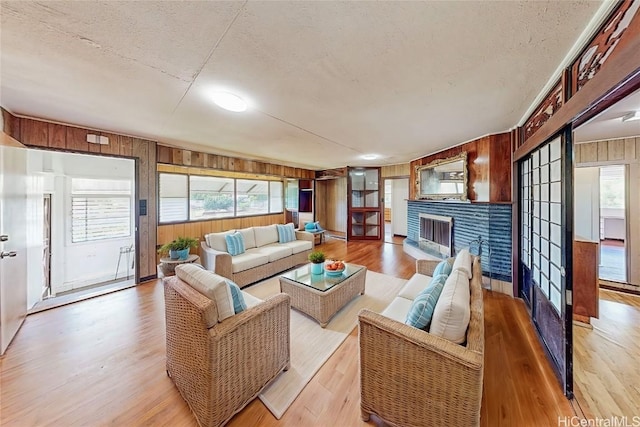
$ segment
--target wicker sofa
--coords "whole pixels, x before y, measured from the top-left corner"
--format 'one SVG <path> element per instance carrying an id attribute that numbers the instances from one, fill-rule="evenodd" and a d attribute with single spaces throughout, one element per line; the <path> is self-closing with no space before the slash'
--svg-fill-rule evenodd
<path id="1" fill-rule="evenodd" d="M 281 293 L 263 301 L 241 291 L 248 308 L 219 322 L 217 303 L 176 276 L 164 279 L 166 330 L 166 366 L 167 372 L 194 414 L 199 425 L 203 427 L 222 426 L 259 394 L 264 387 L 282 371 L 290 367 L 290 300 L 288 295 Z"/>
<path id="2" fill-rule="evenodd" d="M 417 282 L 429 279 L 439 261 L 416 260 L 416 274 L 399 293 L 389 307 L 395 306 L 396 312 L 393 318 L 366 310 L 359 313 L 359 329 L 361 380 L 361 403 L 362 419 L 367 421 L 372 413 L 392 425 L 413 426 L 441 425 L 456 426 L 478 426 L 480 421 L 484 359 L 484 320 L 481 282 L 482 272 L 479 257 L 472 257 L 472 277 L 469 282 L 470 292 L 470 314 L 465 344 L 461 345 L 403 323 L 396 309 L 410 306 L 411 302 L 397 300 L 414 294 Z"/>
<path id="3" fill-rule="evenodd" d="M 205 268 L 233 281 L 242 287 L 286 270 L 299 264 L 307 262 L 307 258 L 314 246 L 314 235 L 303 231 L 295 231 L 296 241 L 280 243 L 277 229 L 275 225 L 251 227 L 239 230 L 230 230 L 220 233 L 213 233 L 207 234 L 201 244 L 201 259 Z M 246 251 L 238 255 L 232 256 L 228 253 L 225 237 L 236 232 L 243 234 Z"/>

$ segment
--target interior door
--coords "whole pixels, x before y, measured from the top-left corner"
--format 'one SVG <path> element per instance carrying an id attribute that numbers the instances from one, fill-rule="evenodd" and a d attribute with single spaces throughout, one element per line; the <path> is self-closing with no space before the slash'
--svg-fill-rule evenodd
<path id="1" fill-rule="evenodd" d="M 408 216 L 408 210 L 407 201 L 409 197 L 409 183 L 407 178 L 403 178 L 401 179 L 392 179 L 392 216 L 391 220 L 392 226 L 392 232 L 394 235 L 407 236 L 407 232 L 408 224 L 407 220 Z"/>
<path id="2" fill-rule="evenodd" d="M 519 271 L 522 297 L 527 302 L 536 331 L 543 344 L 566 396 L 573 397 L 572 358 L 572 305 L 573 203 L 573 176 L 571 132 L 569 128 L 531 152 L 519 162 L 520 236 L 521 249 Z"/>
<path id="3" fill-rule="evenodd" d="M 27 274 L 26 253 L 27 223 L 26 200 L 26 162 L 27 150 L 23 148 L 0 146 L 0 236 L 0 292 L 0 355 L 4 353 L 26 317 L 27 305 Z"/>

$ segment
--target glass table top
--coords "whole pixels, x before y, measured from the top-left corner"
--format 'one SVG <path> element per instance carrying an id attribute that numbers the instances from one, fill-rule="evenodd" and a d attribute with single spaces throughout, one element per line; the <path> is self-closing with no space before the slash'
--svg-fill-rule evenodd
<path id="1" fill-rule="evenodd" d="M 324 274 L 312 274 L 310 270 L 311 263 L 287 272 L 281 275 L 281 277 L 292 281 L 315 289 L 324 292 L 341 283 L 364 268 L 365 267 L 355 264 L 345 263 L 345 270 L 339 275 L 335 276 L 326 274 L 326 269 Z"/>

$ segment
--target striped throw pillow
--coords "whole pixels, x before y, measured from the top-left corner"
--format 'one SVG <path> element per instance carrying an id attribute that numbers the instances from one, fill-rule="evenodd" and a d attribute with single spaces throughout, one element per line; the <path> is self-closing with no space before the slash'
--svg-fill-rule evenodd
<path id="1" fill-rule="evenodd" d="M 242 234 L 238 232 L 237 233 L 226 235 L 225 238 L 227 246 L 227 252 L 232 256 L 241 254 L 245 252 L 245 248 L 244 239 Z"/>
<path id="2" fill-rule="evenodd" d="M 234 313 L 237 314 L 247 309 L 247 306 L 239 286 L 234 282 L 230 280 L 226 279 L 226 282 L 229 287 L 232 296 L 233 302 Z"/>
<path id="3" fill-rule="evenodd" d="M 444 260 L 439 263 L 434 270 L 433 275 L 431 276 L 435 277 L 441 274 L 443 274 L 447 276 L 451 273 L 452 269 L 452 265 L 446 260 Z"/>
<path id="4" fill-rule="evenodd" d="M 290 242 L 296 240 L 295 231 L 293 224 L 288 224 L 284 225 L 278 224 L 276 226 L 278 231 L 279 243 L 285 243 Z"/>
<path id="5" fill-rule="evenodd" d="M 434 310 L 439 297 L 442 291 L 448 275 L 441 274 L 433 277 L 430 283 L 414 300 L 410 308 L 405 321 L 405 324 L 421 329 L 428 330 L 429 325 L 433 316 Z"/>

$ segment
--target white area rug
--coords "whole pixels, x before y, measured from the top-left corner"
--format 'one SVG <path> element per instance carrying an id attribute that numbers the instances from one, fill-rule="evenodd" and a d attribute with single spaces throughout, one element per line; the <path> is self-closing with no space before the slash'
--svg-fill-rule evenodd
<path id="1" fill-rule="evenodd" d="M 406 280 L 374 272 L 368 270 L 365 285 L 365 295 L 356 297 L 334 316 L 324 329 L 313 319 L 292 308 L 291 313 L 291 368 L 279 375 L 258 397 L 278 420 L 284 413 L 315 374 L 329 358 L 357 325 L 357 314 L 364 307 L 376 312 L 382 311 L 394 298 Z M 243 289 L 248 293 L 262 299 L 280 292 L 278 276 Z"/>

